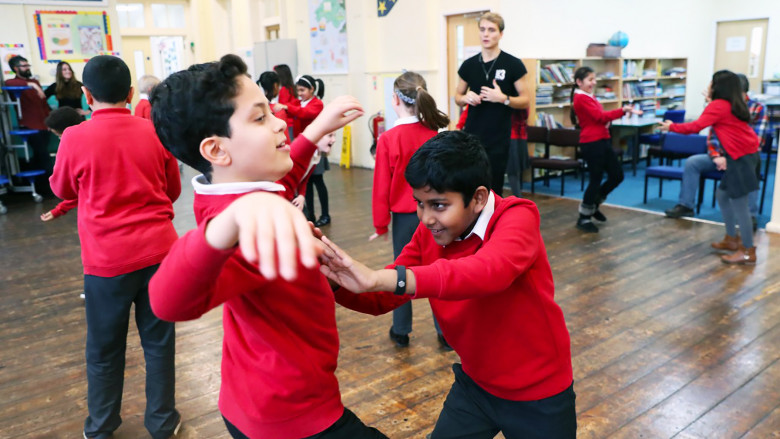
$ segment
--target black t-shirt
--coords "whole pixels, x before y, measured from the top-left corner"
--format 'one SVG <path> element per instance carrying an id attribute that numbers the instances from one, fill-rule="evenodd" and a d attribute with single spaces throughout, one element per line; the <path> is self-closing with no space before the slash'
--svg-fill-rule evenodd
<path id="1" fill-rule="evenodd" d="M 464 61 L 458 71 L 458 76 L 468 84 L 468 89 L 479 95 L 483 85 L 492 88 L 494 78 L 502 92 L 508 96 L 518 96 L 514 83 L 526 74 L 527 70 L 521 60 L 507 53 L 501 51 L 496 59 L 485 63 L 481 62 L 481 54 L 476 55 Z M 486 149 L 499 148 L 508 148 L 511 131 L 511 115 L 514 110 L 500 102 L 496 103 L 484 101 L 480 104 L 469 108 L 464 130 L 479 137 Z"/>
<path id="2" fill-rule="evenodd" d="M 58 102 L 58 107 L 70 107 L 76 109 L 82 109 L 82 95 L 80 94 L 78 98 L 57 98 Z M 56 82 L 47 87 L 44 91 L 46 98 L 56 95 Z M 78 85 L 81 86 L 81 83 Z"/>

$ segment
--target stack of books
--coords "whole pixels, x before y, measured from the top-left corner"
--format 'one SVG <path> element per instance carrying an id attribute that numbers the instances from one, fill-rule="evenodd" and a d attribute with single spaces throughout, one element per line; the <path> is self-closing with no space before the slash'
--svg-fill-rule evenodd
<path id="1" fill-rule="evenodd" d="M 545 127 L 549 129 L 560 128 L 564 127 L 559 123 L 557 122 L 551 114 L 543 112 L 538 112 L 536 118 L 535 125 Z"/>
<path id="2" fill-rule="evenodd" d="M 555 63 L 542 66 L 540 70 L 540 82 L 545 83 L 573 83 L 574 71 L 576 64 L 572 62 L 573 63 Z"/>
<path id="3" fill-rule="evenodd" d="M 663 70 L 663 72 L 662 72 L 664 76 L 680 76 L 685 74 L 686 72 L 686 68 L 682 67 L 673 67 Z"/>
<path id="4" fill-rule="evenodd" d="M 643 72 L 644 68 L 644 60 L 623 60 L 623 77 L 625 78 L 638 77 Z"/>
<path id="5" fill-rule="evenodd" d="M 538 85 L 536 93 L 536 105 L 545 105 L 552 104 L 553 100 L 553 85 Z"/>

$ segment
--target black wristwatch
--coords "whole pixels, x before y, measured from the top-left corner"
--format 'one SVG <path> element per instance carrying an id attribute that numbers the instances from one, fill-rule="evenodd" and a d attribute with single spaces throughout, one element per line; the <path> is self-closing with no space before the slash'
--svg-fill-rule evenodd
<path id="1" fill-rule="evenodd" d="M 406 267 L 398 264 L 395 268 L 397 272 L 397 279 L 396 288 L 394 292 L 395 295 L 404 295 L 406 292 Z"/>

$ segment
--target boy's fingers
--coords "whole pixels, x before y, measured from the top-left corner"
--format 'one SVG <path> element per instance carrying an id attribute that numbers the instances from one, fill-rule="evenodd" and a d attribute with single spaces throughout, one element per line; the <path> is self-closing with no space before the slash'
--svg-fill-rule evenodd
<path id="1" fill-rule="evenodd" d="M 313 268 L 317 263 L 317 255 L 321 253 L 320 246 L 324 246 L 319 240 L 315 238 L 308 221 L 298 212 L 294 212 L 293 221 L 294 230 L 300 250 L 300 256 L 302 264 L 306 267 Z"/>
<path id="2" fill-rule="evenodd" d="M 260 271 L 263 276 L 270 280 L 275 279 L 277 275 L 275 259 L 275 240 L 280 238 L 276 234 L 275 225 L 270 217 L 264 218 L 257 218 L 256 226 L 264 225 L 264 227 L 258 227 L 256 234 L 254 245 L 256 245 L 258 254 Z"/>
<path id="3" fill-rule="evenodd" d="M 294 219 L 288 210 L 286 209 L 280 212 L 276 212 L 273 216 L 276 239 L 276 247 L 278 258 L 278 270 L 281 277 L 289 281 L 294 280 L 297 272 L 296 236 L 293 224 Z"/>
<path id="4" fill-rule="evenodd" d="M 236 225 L 238 229 L 238 242 L 240 250 L 245 259 L 250 262 L 257 262 L 257 255 L 255 247 L 255 237 L 253 224 L 250 222 L 243 222 L 239 220 Z"/>

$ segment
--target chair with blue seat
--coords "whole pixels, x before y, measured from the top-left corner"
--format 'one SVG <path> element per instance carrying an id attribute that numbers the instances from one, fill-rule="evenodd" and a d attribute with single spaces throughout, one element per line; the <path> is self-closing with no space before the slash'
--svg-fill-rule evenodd
<path id="1" fill-rule="evenodd" d="M 6 194 L 8 190 L 7 186 L 9 185 L 10 181 L 8 178 L 3 175 L 0 175 L 0 195 L 5 194 Z M 0 203 L 0 214 L 5 214 L 7 213 L 7 209 L 2 202 L 1 200 Z"/>
<path id="2" fill-rule="evenodd" d="M 684 135 L 676 133 L 667 133 L 664 137 L 663 143 L 661 147 L 664 153 L 672 154 L 676 154 L 683 157 L 706 152 L 706 136 L 698 135 Z M 662 197 L 663 180 L 682 180 L 684 168 L 681 166 L 659 165 L 647 167 L 645 174 L 644 196 L 643 203 L 647 203 L 648 182 L 650 178 L 659 178 L 659 197 Z"/>
<path id="3" fill-rule="evenodd" d="M 664 134 L 660 132 L 655 132 L 653 133 L 641 134 L 639 138 L 639 143 L 650 145 L 647 152 L 647 166 L 650 167 L 652 157 L 658 157 L 662 166 L 663 160 L 665 158 L 669 160 L 681 158 L 673 155 L 664 157 L 661 146 L 663 142 Z M 684 123 L 685 110 L 668 110 L 664 113 L 663 120 L 668 120 L 675 123 Z"/>

